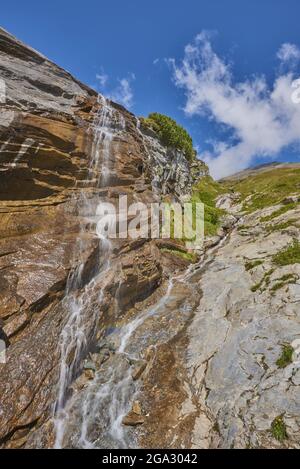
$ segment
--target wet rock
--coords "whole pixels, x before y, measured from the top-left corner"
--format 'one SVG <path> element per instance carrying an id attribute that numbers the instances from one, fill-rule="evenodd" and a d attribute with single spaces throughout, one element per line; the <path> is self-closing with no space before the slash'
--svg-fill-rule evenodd
<path id="1" fill-rule="evenodd" d="M 131 411 L 123 418 L 122 423 L 123 425 L 130 426 L 135 426 L 143 424 L 145 422 L 145 418 L 142 415 L 142 410 L 141 405 L 139 401 L 134 401 L 132 407 Z"/>
<path id="2" fill-rule="evenodd" d="M 133 371 L 132 372 L 132 376 L 133 380 L 137 380 L 141 377 L 147 366 L 147 361 L 145 360 L 138 360 L 134 365 Z"/>
<path id="3" fill-rule="evenodd" d="M 86 370 L 90 370 L 94 372 L 96 371 L 96 366 L 94 362 L 93 361 L 85 360 L 83 365 L 83 369 Z"/>
<path id="4" fill-rule="evenodd" d="M 142 415 L 142 410 L 141 405 L 139 401 L 134 401 L 134 402 L 132 406 L 132 410 L 134 413 L 138 415 Z"/>

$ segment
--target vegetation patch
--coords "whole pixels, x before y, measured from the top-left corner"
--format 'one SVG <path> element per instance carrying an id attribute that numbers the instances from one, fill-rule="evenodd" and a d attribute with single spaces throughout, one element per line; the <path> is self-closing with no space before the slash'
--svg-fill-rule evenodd
<path id="1" fill-rule="evenodd" d="M 281 251 L 276 254 L 272 257 L 273 262 L 277 265 L 282 266 L 293 264 L 300 263 L 300 244 L 298 240 L 294 240 L 292 244 L 291 244 Z"/>
<path id="2" fill-rule="evenodd" d="M 270 277 L 274 271 L 275 269 L 274 270 L 273 268 L 268 271 L 267 271 L 261 280 L 261 281 L 251 287 L 251 291 L 254 292 L 255 292 L 260 289 L 261 289 L 262 292 L 269 284 L 270 282 Z"/>
<path id="3" fill-rule="evenodd" d="M 266 229 L 267 233 L 271 233 L 276 231 L 280 231 L 285 229 L 291 226 L 295 226 L 298 227 L 297 222 L 299 221 L 296 219 L 290 219 L 285 222 L 277 224 L 272 224 L 267 226 Z"/>
<path id="4" fill-rule="evenodd" d="M 220 218 L 224 215 L 225 211 L 220 209 L 216 207 L 216 197 L 224 193 L 224 189 L 222 185 L 214 180 L 209 176 L 205 176 L 193 187 L 193 191 L 191 201 L 194 204 L 201 202 L 204 204 L 204 227 L 205 235 L 212 236 L 216 234 L 220 225 Z"/>
<path id="5" fill-rule="evenodd" d="M 245 267 L 246 271 L 247 271 L 251 270 L 257 266 L 261 265 L 262 263 L 263 265 L 263 260 L 257 259 L 258 260 L 248 261 L 245 263 Z"/>
<path id="6" fill-rule="evenodd" d="M 175 249 L 167 248 L 160 248 L 161 252 L 169 253 L 176 256 L 189 262 L 194 263 L 197 261 L 197 255 L 193 253 L 184 252 L 174 248 Z"/>
<path id="7" fill-rule="evenodd" d="M 280 442 L 288 438 L 288 437 L 285 424 L 284 423 L 282 416 L 277 416 L 273 421 L 271 425 L 271 432 L 274 438 Z"/>
<path id="8" fill-rule="evenodd" d="M 263 217 L 260 218 L 260 222 L 267 222 L 272 220 L 289 211 L 297 207 L 298 204 L 296 203 L 292 203 L 285 205 L 275 211 L 271 214 L 267 216 Z M 297 221 L 296 219 L 295 221 Z"/>
<path id="9" fill-rule="evenodd" d="M 247 230 L 251 229 L 251 226 L 245 225 L 242 225 L 238 226 L 237 230 L 240 231 Z"/>
<path id="10" fill-rule="evenodd" d="M 280 368 L 284 368 L 293 362 L 293 360 L 292 358 L 294 350 L 292 346 L 290 345 L 283 345 L 282 350 L 282 352 L 280 356 L 276 362 L 276 365 Z"/>
<path id="11" fill-rule="evenodd" d="M 176 123 L 176 121 L 169 117 L 165 115 L 158 113 L 150 113 L 147 118 L 141 118 L 141 121 L 144 126 L 149 128 L 156 133 L 163 144 L 169 147 L 175 148 L 183 152 L 184 156 L 191 162 L 196 156 L 196 152 L 193 146 L 193 142 L 191 137 L 188 133 L 183 127 Z"/>
<path id="12" fill-rule="evenodd" d="M 295 193 L 295 190 L 300 189 L 300 169 L 296 168 L 275 168 L 254 175 L 241 180 L 234 181 L 232 180 L 222 182 L 229 192 L 231 190 L 241 193 L 241 201 L 244 201 L 243 208 L 248 213 L 274 205 L 279 204 L 288 196 Z M 282 207 L 283 213 L 298 205 L 296 204 L 289 204 Z M 250 200 L 245 200 L 248 196 L 252 196 Z M 280 214 L 271 214 L 274 218 Z"/>
<path id="13" fill-rule="evenodd" d="M 299 277 L 295 274 L 287 274 L 275 280 L 278 281 L 272 286 L 271 291 L 276 291 L 284 286 L 292 283 L 296 283 Z"/>

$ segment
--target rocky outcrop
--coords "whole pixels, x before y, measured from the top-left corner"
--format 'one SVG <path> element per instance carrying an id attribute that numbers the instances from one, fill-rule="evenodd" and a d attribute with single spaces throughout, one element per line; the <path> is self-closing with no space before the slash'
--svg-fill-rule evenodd
<path id="1" fill-rule="evenodd" d="M 53 427 L 50 419 L 56 398 L 60 363 L 60 336 L 69 314 L 65 299 L 66 285 L 72 273 L 82 264 L 81 281 L 77 286 L 79 296 L 101 267 L 101 248 L 91 221 L 83 218 L 81 207 L 87 200 L 94 209 L 100 196 L 113 203 L 120 194 L 127 195 L 129 204 L 139 195 L 139 201 L 150 202 L 160 195 L 153 193 L 149 162 L 152 158 L 152 149 L 148 149 L 134 116 L 118 105 L 111 103 L 114 113 L 110 125 L 114 132 L 106 165 L 110 168 L 109 183 L 99 188 L 95 182 L 101 179 L 101 165 L 91 167 L 91 156 L 94 150 L 99 114 L 103 105 L 95 92 L 35 51 L 20 42 L 4 30 L 0 29 L 0 90 L 1 94 L 0 141 L 0 332 L 8 347 L 6 364 L 0 364 L 0 444 L 4 447 L 20 447 L 31 441 L 34 448 L 38 445 L 34 435 L 39 427 L 43 447 L 53 445 Z M 100 277 L 90 293 L 91 299 L 87 308 L 89 337 L 102 332 L 119 316 L 150 296 L 159 286 L 163 277 L 160 251 L 152 240 L 138 240 L 130 242 L 123 240 L 114 243 L 110 270 L 104 279 Z M 179 191 L 182 184 L 176 168 L 178 158 L 168 162 L 171 154 L 165 154 L 162 165 L 168 164 L 168 179 L 173 181 L 163 192 Z M 104 300 L 100 308 L 97 298 L 100 290 L 104 292 Z M 92 329 L 96 310 L 97 330 Z M 104 150 L 99 139 L 100 160 Z M 189 166 L 180 158 L 187 174 Z"/>
<path id="2" fill-rule="evenodd" d="M 277 212 L 284 204 L 273 206 L 243 216 L 227 237 L 211 251 L 189 278 L 189 289 L 199 288 L 201 295 L 186 323 L 180 330 L 174 331 L 169 339 L 156 346 L 155 361 L 144 382 L 140 399 L 148 416 L 139 435 L 143 446 L 149 447 L 222 448 L 299 448 L 300 420 L 299 393 L 299 355 L 300 333 L 299 303 L 300 273 L 298 260 L 291 259 L 282 265 L 276 262 L 276 255 L 284 250 L 300 237 L 298 221 L 300 210 L 298 205 L 281 214 Z M 274 219 L 264 218 L 274 214 Z"/>
<path id="3" fill-rule="evenodd" d="M 171 148 L 166 147 L 160 142 L 155 133 L 148 128 L 142 125 L 141 129 L 143 133 L 146 150 L 148 158 L 147 165 L 147 171 L 152 182 L 152 186 L 154 190 L 163 195 L 171 194 L 180 199 L 190 194 L 193 186 L 201 177 L 208 175 L 208 168 L 203 161 L 197 160 L 190 162 L 186 159 L 181 151 Z"/>

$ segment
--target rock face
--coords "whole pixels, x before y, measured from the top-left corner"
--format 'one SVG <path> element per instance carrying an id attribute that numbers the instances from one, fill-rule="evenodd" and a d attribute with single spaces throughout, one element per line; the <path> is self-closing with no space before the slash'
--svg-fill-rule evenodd
<path id="1" fill-rule="evenodd" d="M 199 160 L 189 163 L 181 152 L 175 149 L 167 148 L 160 143 L 153 132 L 148 128 L 142 128 L 147 155 L 148 156 L 147 167 L 152 183 L 153 189 L 165 195 L 170 193 L 176 196 L 180 199 L 186 195 L 191 193 L 192 186 L 202 177 L 208 175 L 208 168 L 203 162 Z"/>
<path id="2" fill-rule="evenodd" d="M 202 415 L 196 420 L 192 442 L 196 446 L 238 447 L 299 447 L 300 411 L 297 351 L 299 347 L 300 321 L 298 309 L 299 293 L 299 263 L 280 267 L 272 262 L 272 256 L 286 247 L 296 236 L 299 240 L 299 229 L 267 230 L 275 222 L 280 224 L 299 217 L 299 208 L 290 211 L 269 222 L 261 223 L 260 218 L 275 210 L 269 208 L 244 217 L 243 221 L 248 227 L 235 230 L 224 247 L 220 248 L 217 256 L 203 276 L 200 283 L 203 294 L 202 300 L 189 329 L 188 367 L 193 374 L 193 384 L 199 392 Z M 281 415 L 289 438 L 280 442 L 276 441 L 272 432 L 272 422 Z M 286 344 L 291 345 L 294 355 L 282 368 L 277 363 Z"/>
<path id="3" fill-rule="evenodd" d="M 114 202 L 119 194 L 127 195 L 129 203 L 139 194 L 139 200 L 146 202 L 156 200 L 162 190 L 166 193 L 182 186 L 175 168 L 178 160 L 168 162 L 172 183 L 168 188 L 157 187 L 157 193 L 153 194 L 149 162 L 153 158 L 151 149 L 147 149 L 136 118 L 118 105 L 111 103 L 112 115 L 110 124 L 114 132 L 106 165 L 110 168 L 109 182 L 100 189 L 95 181 L 104 179 L 101 164 L 93 166 L 91 175 L 91 156 L 95 150 L 95 136 L 103 101 L 99 100 L 96 93 L 35 51 L 21 43 L 4 30 L 0 29 L 0 217 L 0 325 L 1 336 L 8 346 L 6 364 L 0 365 L 0 444 L 4 447 L 23 446 L 36 429 L 43 426 L 43 446 L 52 446 L 51 424 L 46 423 L 53 412 L 53 405 L 57 397 L 57 383 L 60 370 L 60 337 L 69 313 L 65 298 L 66 286 L 72 272 L 82 264 L 81 281 L 77 287 L 80 293 L 96 274 L 101 265 L 101 252 L 95 231 L 83 217 L 81 207 L 88 200 L 92 207 L 100 196 Z M 160 253 L 153 240 L 126 241 L 115 242 L 112 258 L 112 267 L 105 280 L 101 279 L 94 293 L 104 290 L 104 299 L 100 309 L 96 300 L 91 300 L 87 312 L 92 318 L 97 309 L 96 319 L 103 331 L 115 315 L 116 304 L 120 316 L 137 302 L 145 300 L 161 283 L 163 274 L 160 262 Z M 101 133 L 98 145 L 101 160 L 106 150 L 101 143 Z M 87 321 L 91 335 L 95 333 L 92 321 Z M 188 166 L 180 156 L 188 177 Z M 169 159 L 166 155 L 162 165 Z"/>
<path id="4" fill-rule="evenodd" d="M 280 208 L 285 204 L 266 208 L 242 217 L 229 236 L 209 254 L 199 273 L 189 278 L 190 288 L 198 287 L 202 293 L 184 330 L 156 348 L 156 360 L 144 384 L 144 408 L 150 415 L 143 428 L 142 445 L 154 447 L 219 448 L 299 448 L 300 423 L 299 372 L 300 320 L 299 314 L 300 270 L 299 263 L 277 264 L 273 258 L 300 237 L 298 221 L 300 212 L 299 205 L 269 220 L 262 221 Z M 162 422 L 157 432 L 154 428 L 158 421 Z"/>

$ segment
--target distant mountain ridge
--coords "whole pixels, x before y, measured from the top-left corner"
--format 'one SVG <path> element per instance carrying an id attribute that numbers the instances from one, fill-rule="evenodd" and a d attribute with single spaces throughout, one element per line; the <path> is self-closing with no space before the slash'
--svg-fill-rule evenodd
<path id="1" fill-rule="evenodd" d="M 221 179 L 220 182 L 226 181 L 237 180 L 245 179 L 246 178 L 262 172 L 266 172 L 276 168 L 296 168 L 300 168 L 300 161 L 299 163 L 293 162 L 286 162 L 288 163 L 280 162 L 272 162 L 270 163 L 266 163 L 262 164 L 252 167 L 250 167 L 242 171 L 240 171 L 231 175 Z"/>

